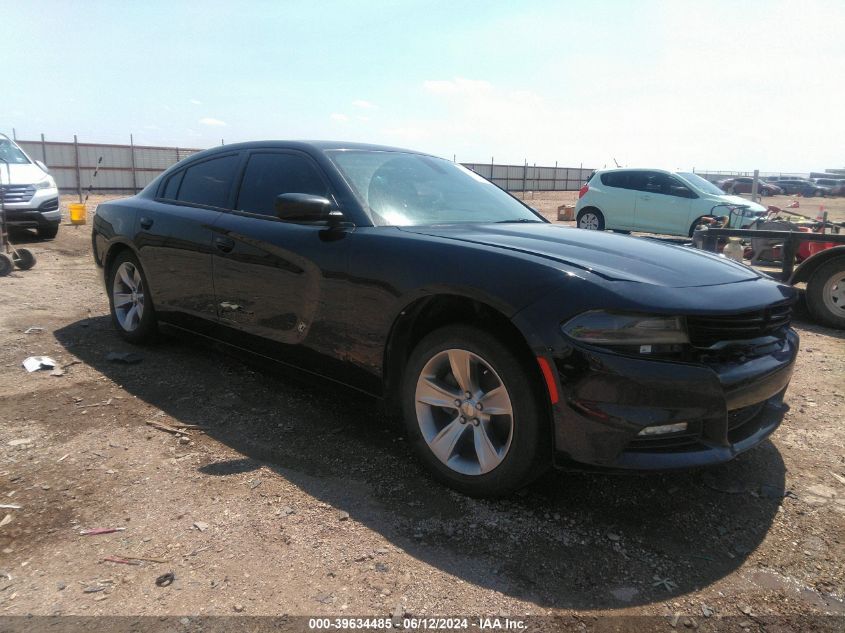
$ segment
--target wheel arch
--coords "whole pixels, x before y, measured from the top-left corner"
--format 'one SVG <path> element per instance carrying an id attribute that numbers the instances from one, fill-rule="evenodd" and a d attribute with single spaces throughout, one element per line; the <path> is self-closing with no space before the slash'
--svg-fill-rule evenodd
<path id="1" fill-rule="evenodd" d="M 815 271 L 821 266 L 829 261 L 840 257 L 845 258 L 845 245 L 842 245 L 823 250 L 808 258 L 797 267 L 789 280 L 789 284 L 793 284 L 809 281 Z"/>
<path id="2" fill-rule="evenodd" d="M 598 207 L 593 204 L 589 204 L 581 208 L 575 216 L 579 216 L 585 212 L 590 211 L 598 212 L 600 214 L 604 217 L 604 212 Z"/>
<path id="3" fill-rule="evenodd" d="M 383 392 L 388 411 L 397 414 L 401 407 L 399 400 L 406 362 L 416 345 L 429 333 L 442 327 L 455 324 L 469 325 L 498 336 L 529 368 L 537 386 L 541 388 L 543 379 L 540 368 L 534 359 L 526 336 L 501 309 L 486 301 L 465 295 L 450 293 L 442 293 L 423 296 L 410 301 L 399 313 L 393 322 L 384 348 L 383 369 Z"/>
<path id="4" fill-rule="evenodd" d="M 116 240 L 109 244 L 102 258 L 103 274 L 107 284 L 108 282 L 108 275 L 112 264 L 115 259 L 121 252 L 128 251 L 132 253 L 135 257 L 140 259 L 137 250 L 128 241 L 120 240 Z"/>

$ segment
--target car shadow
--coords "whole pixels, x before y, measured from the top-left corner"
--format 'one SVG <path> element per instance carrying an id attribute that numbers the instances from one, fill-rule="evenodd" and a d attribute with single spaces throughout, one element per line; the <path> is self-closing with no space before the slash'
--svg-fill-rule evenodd
<path id="1" fill-rule="evenodd" d="M 769 441 L 725 465 L 693 471 L 626 475 L 578 471 L 552 472 L 508 499 L 492 501 L 467 498 L 433 482 L 415 460 L 395 423 L 385 422 L 375 400 L 331 384 L 240 360 L 188 337 L 165 337 L 148 348 L 131 347 L 116 335 L 107 316 L 75 322 L 54 333 L 68 351 L 121 386 L 132 395 L 156 407 L 180 423 L 203 425 L 206 435 L 236 450 L 243 457 L 205 464 L 198 469 L 206 476 L 227 477 L 266 467 L 319 500 L 341 510 L 414 557 L 467 582 L 547 607 L 581 609 L 617 608 L 666 600 L 710 584 L 735 571 L 764 539 L 785 496 L 785 467 L 777 448 Z M 111 351 L 136 351 L 145 357 L 140 364 L 126 365 L 107 361 Z"/>
<path id="2" fill-rule="evenodd" d="M 16 245 L 34 244 L 46 241 L 49 241 L 40 238 L 34 230 L 16 228 L 10 227 L 9 230 L 9 240 L 11 244 Z"/>

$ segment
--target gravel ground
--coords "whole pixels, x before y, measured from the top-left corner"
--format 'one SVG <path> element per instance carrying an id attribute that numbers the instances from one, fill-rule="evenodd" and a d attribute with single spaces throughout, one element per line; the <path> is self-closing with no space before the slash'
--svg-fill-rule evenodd
<path id="1" fill-rule="evenodd" d="M 774 438 L 725 466 L 683 473 L 622 476 L 579 472 L 554 472 L 507 501 L 474 501 L 434 484 L 412 458 L 399 431 L 381 418 L 375 401 L 235 358 L 200 342 L 164 337 L 154 346 L 133 349 L 112 332 L 102 284 L 90 255 L 90 227 L 63 226 L 55 242 L 23 238 L 39 259 L 35 268 L 0 280 L 0 505 L 0 615 L 28 614 L 129 615 L 233 614 L 416 615 L 630 615 L 689 616 L 698 621 L 736 615 L 739 625 L 753 626 L 766 616 L 845 615 L 845 432 L 843 428 L 845 333 L 814 326 L 798 311 L 802 347 L 787 402 L 791 410 Z M 26 373 L 20 362 L 30 355 L 51 355 L 64 370 Z M 143 359 L 132 366 L 106 360 L 111 352 L 136 351 Z M 166 587 L 156 586 L 156 578 L 171 571 L 176 579 Z M 91 528 L 120 528 L 109 534 L 81 535 Z M 187 429 L 178 436 L 149 424 Z M 541 202 L 553 209 L 560 202 L 553 198 Z"/>

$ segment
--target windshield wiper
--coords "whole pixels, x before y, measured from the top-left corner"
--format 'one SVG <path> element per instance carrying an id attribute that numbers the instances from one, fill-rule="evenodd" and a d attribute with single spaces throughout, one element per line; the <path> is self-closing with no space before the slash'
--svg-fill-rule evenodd
<path id="1" fill-rule="evenodd" d="M 524 218 L 514 219 L 497 221 L 494 223 L 541 223 L 541 221 L 539 220 Z"/>

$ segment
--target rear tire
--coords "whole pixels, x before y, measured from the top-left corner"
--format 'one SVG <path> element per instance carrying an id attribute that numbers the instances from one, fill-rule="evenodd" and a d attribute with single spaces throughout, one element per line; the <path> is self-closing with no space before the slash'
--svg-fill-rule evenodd
<path id="1" fill-rule="evenodd" d="M 806 300 L 808 308 L 815 320 L 824 325 L 839 329 L 845 329 L 845 257 L 838 257 L 821 265 L 811 276 L 807 283 L 806 294 Z"/>
<path id="2" fill-rule="evenodd" d="M 535 479 L 551 464 L 551 443 L 548 439 L 548 415 L 541 390 L 527 363 L 491 334 L 468 326 L 454 325 L 431 332 L 415 348 L 405 368 L 402 389 L 402 410 L 407 433 L 419 458 L 438 481 L 467 495 L 481 497 L 499 497 L 508 495 Z"/>
<path id="3" fill-rule="evenodd" d="M 12 258 L 14 265 L 21 270 L 29 270 L 35 265 L 36 259 L 33 253 L 27 249 L 19 248 L 13 251 Z"/>
<path id="4" fill-rule="evenodd" d="M 45 240 L 53 239 L 56 237 L 59 230 L 59 223 L 56 224 L 40 226 L 37 229 L 37 234 L 40 239 Z"/>
<path id="5" fill-rule="evenodd" d="M 116 256 L 110 266 L 107 281 L 107 288 L 113 325 L 122 338 L 136 345 L 150 341 L 155 335 L 157 328 L 157 320 L 147 279 L 136 256 L 130 250 L 124 250 Z"/>
<path id="6" fill-rule="evenodd" d="M 591 230 L 597 230 L 601 231 L 605 229 L 605 220 L 603 214 L 598 209 L 591 207 L 583 208 L 578 214 L 577 219 L 577 227 L 582 229 Z"/>

